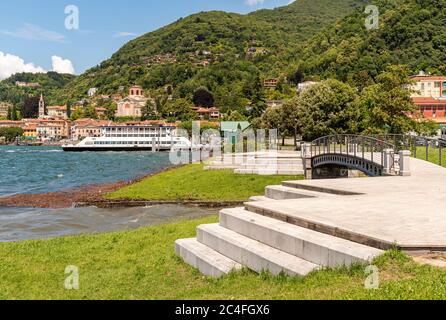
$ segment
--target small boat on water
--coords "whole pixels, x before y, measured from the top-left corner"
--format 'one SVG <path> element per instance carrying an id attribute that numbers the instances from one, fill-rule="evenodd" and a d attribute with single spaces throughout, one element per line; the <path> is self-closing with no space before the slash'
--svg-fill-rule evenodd
<path id="1" fill-rule="evenodd" d="M 179 137 L 175 135 L 176 127 L 166 126 L 103 126 L 100 137 L 88 137 L 77 144 L 68 144 L 62 146 L 63 150 L 69 152 L 73 152 L 94 151 L 98 152 L 103 151 L 165 151 L 173 149 L 189 149 L 193 147 L 191 141 L 184 137 Z"/>

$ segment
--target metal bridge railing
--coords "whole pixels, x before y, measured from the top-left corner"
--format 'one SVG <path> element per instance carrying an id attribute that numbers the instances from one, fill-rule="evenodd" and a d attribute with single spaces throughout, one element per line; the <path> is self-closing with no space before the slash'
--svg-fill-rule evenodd
<path id="1" fill-rule="evenodd" d="M 446 140 L 433 138 L 424 137 L 413 135 L 407 135 L 390 134 L 386 135 L 377 135 L 373 137 L 385 141 L 394 145 L 395 152 L 402 150 L 410 150 L 412 154 L 412 157 L 423 160 L 442 166 L 446 167 Z"/>
<path id="2" fill-rule="evenodd" d="M 384 167 L 385 162 L 386 152 L 390 150 L 396 151 L 393 144 L 390 142 L 373 137 L 367 136 L 351 135 L 347 135 L 335 135 L 327 136 L 314 140 L 310 145 L 311 158 L 322 155 L 329 154 L 347 155 L 373 163 Z M 394 161 L 392 157 L 392 164 L 394 164 Z"/>

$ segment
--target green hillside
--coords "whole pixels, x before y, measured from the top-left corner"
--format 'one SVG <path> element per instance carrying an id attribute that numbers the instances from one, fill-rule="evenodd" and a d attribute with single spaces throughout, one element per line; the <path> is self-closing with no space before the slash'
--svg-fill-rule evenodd
<path id="1" fill-rule="evenodd" d="M 413 73 L 422 70 L 442 74 L 446 73 L 446 24 L 446 0 L 399 0 L 389 1 L 379 0 L 373 2 L 380 9 L 380 24 L 377 30 L 367 31 L 364 24 L 365 14 L 358 12 L 353 13 L 334 26 L 326 29 L 315 36 L 309 41 L 301 58 L 301 65 L 305 75 L 315 75 L 325 78 L 335 78 L 353 83 L 361 86 L 372 81 L 377 74 L 391 64 L 406 64 Z"/>
<path id="2" fill-rule="evenodd" d="M 108 60 L 89 70 L 74 81 L 62 93 L 61 99 L 80 100 L 90 87 L 98 87 L 100 94 L 112 94 L 127 89 L 130 84 L 141 84 L 146 90 L 155 91 L 172 84 L 175 98 L 189 98 L 197 87 L 205 86 L 214 93 L 217 105 L 223 108 L 241 108 L 251 100 L 263 77 L 286 77 L 294 71 L 289 62 L 296 60 L 301 50 L 302 43 L 324 28 L 363 4 L 365 0 L 298 0 L 288 6 L 270 10 L 262 10 L 246 15 L 221 12 L 203 12 L 186 17 L 158 30 L 144 35 L 126 44 Z M 285 86 L 275 93 L 270 93 L 270 98 L 279 98 L 290 93 L 290 89 Z M 199 63 L 210 63 L 205 67 Z"/>
<path id="3" fill-rule="evenodd" d="M 65 86 L 76 78 L 74 75 L 66 74 L 61 74 L 54 72 L 50 72 L 46 73 L 40 73 L 36 74 L 28 73 L 18 73 L 0 82 L 0 101 L 6 101 L 15 104 L 19 109 L 24 100 L 28 97 L 33 97 L 41 94 L 41 93 L 45 94 L 45 99 L 49 104 L 56 103 L 59 99 L 57 98 L 60 94 L 59 90 L 65 87 Z M 16 85 L 17 80 L 18 82 L 37 83 L 41 86 L 34 88 L 24 87 L 20 87 Z"/>

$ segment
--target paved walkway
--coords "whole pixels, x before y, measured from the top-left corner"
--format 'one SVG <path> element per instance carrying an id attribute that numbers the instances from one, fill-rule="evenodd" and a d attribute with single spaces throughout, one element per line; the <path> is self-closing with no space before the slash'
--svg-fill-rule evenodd
<path id="1" fill-rule="evenodd" d="M 339 194 L 346 193 L 355 195 L 338 195 L 334 197 L 273 201 L 265 201 L 261 203 L 262 207 L 272 211 L 281 212 L 303 219 L 355 234 L 399 245 L 407 250 L 428 249 L 439 249 L 446 250 L 446 169 L 433 164 L 412 158 L 411 163 L 412 177 L 388 177 L 324 180 L 311 180 L 290 182 L 297 187 L 328 191 Z"/>

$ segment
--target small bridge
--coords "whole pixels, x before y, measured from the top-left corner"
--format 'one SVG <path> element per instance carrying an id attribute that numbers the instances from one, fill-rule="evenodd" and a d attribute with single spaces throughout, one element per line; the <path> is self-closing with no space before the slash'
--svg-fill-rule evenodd
<path id="1" fill-rule="evenodd" d="M 371 177 L 393 175 L 409 175 L 408 165 L 404 166 L 404 158 L 410 157 L 410 151 L 400 151 L 397 155 L 398 148 L 392 143 L 387 140 L 382 140 L 375 137 L 355 135 L 330 135 L 315 140 L 311 143 L 302 146 L 302 156 L 304 160 L 304 166 L 307 178 L 312 178 L 315 172 L 318 168 L 330 166 L 336 166 L 360 171 Z"/>

